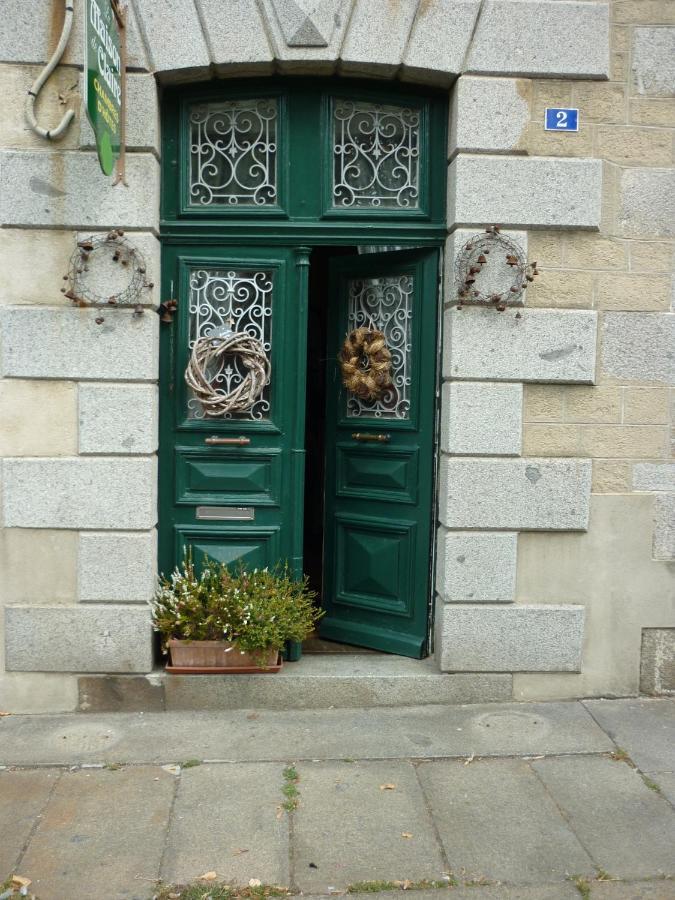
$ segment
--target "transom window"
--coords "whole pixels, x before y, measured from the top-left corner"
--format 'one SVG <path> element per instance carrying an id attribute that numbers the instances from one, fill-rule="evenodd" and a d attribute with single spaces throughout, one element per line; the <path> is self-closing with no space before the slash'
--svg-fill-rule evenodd
<path id="1" fill-rule="evenodd" d="M 398 85 L 381 88 L 343 80 L 292 79 L 259 79 L 243 83 L 225 81 L 186 90 L 169 89 L 165 153 L 175 161 L 176 178 L 164 184 L 164 220 L 185 217 L 234 219 L 269 218 L 311 221 L 374 215 L 383 218 L 442 222 L 444 210 L 444 193 L 432 190 L 433 181 L 444 182 L 445 155 L 430 149 L 445 147 L 445 97 Z"/>

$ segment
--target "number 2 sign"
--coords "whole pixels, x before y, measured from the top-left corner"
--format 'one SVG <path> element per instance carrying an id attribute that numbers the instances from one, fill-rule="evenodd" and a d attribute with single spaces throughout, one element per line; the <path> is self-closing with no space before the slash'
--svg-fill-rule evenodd
<path id="1" fill-rule="evenodd" d="M 577 132 L 579 129 L 577 108 L 546 108 L 545 113 L 545 122 L 544 126 L 546 131 L 566 131 Z"/>

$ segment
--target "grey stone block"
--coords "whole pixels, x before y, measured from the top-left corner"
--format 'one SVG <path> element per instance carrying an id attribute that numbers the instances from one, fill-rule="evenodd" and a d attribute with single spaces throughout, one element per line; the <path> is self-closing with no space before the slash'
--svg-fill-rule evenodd
<path id="1" fill-rule="evenodd" d="M 648 491 L 663 492 L 668 491 L 675 492 L 675 463 L 636 463 L 633 468 L 633 489 L 637 491 Z"/>
<path id="2" fill-rule="evenodd" d="M 2 0 L 3 27 L 0 31 L 0 62 L 29 63 L 45 63 L 51 56 L 60 38 L 63 22 L 62 3 L 56 4 L 49 0 Z M 129 11 L 127 26 L 127 62 L 130 69 L 150 69 L 149 64 L 134 12 L 133 6 Z M 82 9 L 76 4 L 71 34 L 62 59 L 62 64 L 82 66 L 84 35 L 84 18 Z"/>
<path id="3" fill-rule="evenodd" d="M 6 527 L 85 529 L 152 529 L 157 521 L 156 498 L 156 458 L 104 458 L 36 459 L 9 459 L 4 461 L 2 472 L 4 504 L 4 523 Z"/>
<path id="4" fill-rule="evenodd" d="M 29 152 L 0 151 L 0 219 L 6 225 L 29 226 L 56 226 L 78 229 L 94 228 L 101 229 L 116 227 L 156 229 L 159 211 L 159 164 L 154 155 L 145 153 L 129 154 L 126 161 L 126 175 L 129 187 L 112 187 L 112 180 L 102 175 L 96 154 L 88 152 L 61 153 L 52 151 Z"/>
<path id="5" fill-rule="evenodd" d="M 79 413 L 79 453 L 84 454 L 152 454 L 158 449 L 158 387 L 153 384 L 81 383 L 78 387 Z"/>
<path id="6" fill-rule="evenodd" d="M 644 628 L 642 632 L 642 637 L 640 661 L 640 689 L 641 693 L 658 696 L 663 695 L 675 695 L 675 628 Z"/>
<path id="7" fill-rule="evenodd" d="M 161 712 L 165 710 L 164 697 L 164 683 L 156 676 L 126 675 L 86 675 L 78 677 L 78 712 L 91 713 L 130 712 Z"/>
<path id="8" fill-rule="evenodd" d="M 653 541 L 653 558 L 661 560 L 675 560 L 675 494 L 661 494 L 656 496 L 655 505 L 655 523 Z"/>
<path id="9" fill-rule="evenodd" d="M 453 457 L 442 457 L 440 465 L 439 504 L 439 519 L 446 527 L 457 529 L 555 530 L 586 530 L 588 526 L 591 470 L 591 460 L 538 458 L 518 459 L 472 459 Z"/>
<path id="10" fill-rule="evenodd" d="M 451 103 L 449 146 L 450 157 L 457 152 L 508 152 L 519 148 L 524 140 L 530 119 L 531 83 L 521 79 L 493 78 L 463 75 L 455 82 Z"/>
<path id="11" fill-rule="evenodd" d="M 552 882 L 564 883 L 571 875 L 595 874 L 592 861 L 580 844 L 544 787 L 526 762 L 522 760 L 477 759 L 468 768 L 462 760 L 429 762 L 418 767 L 418 772 L 443 844 L 454 871 L 464 873 L 463 879 L 477 878 L 513 884 Z"/>
<path id="12" fill-rule="evenodd" d="M 620 208 L 618 213 L 617 234 L 622 237 L 635 238 L 667 238 L 675 236 L 675 171 L 671 169 L 628 168 L 621 170 L 620 193 Z"/>
<path id="13" fill-rule="evenodd" d="M 442 616 L 441 628 L 442 642 L 440 658 L 442 669 L 446 671 L 463 671 L 508 672 L 525 671 L 580 672 L 584 619 L 584 606 L 522 605 L 441 605 L 436 612 Z"/>
<path id="14" fill-rule="evenodd" d="M 675 27 L 638 27 L 633 29 L 632 64 L 634 83 L 639 94 L 671 96 L 675 94 Z"/>
<path id="15" fill-rule="evenodd" d="M 343 890 L 351 884 L 382 879 L 387 881 L 409 879 L 413 881 L 440 876 L 444 867 L 433 825 L 413 766 L 408 760 L 360 761 L 356 765 L 338 761 L 305 763 L 299 767 L 301 802 L 294 815 L 295 877 L 299 888 L 306 894 L 328 893 L 330 886 Z M 395 790 L 381 790 L 382 783 L 395 783 Z"/>
<path id="16" fill-rule="evenodd" d="M 597 230 L 600 225 L 601 215 L 602 163 L 600 159 L 577 159 L 534 157 L 471 155 L 459 154 L 450 165 L 448 172 L 448 222 L 450 227 L 497 223 L 515 228 L 585 228 Z"/>
<path id="17" fill-rule="evenodd" d="M 441 447 L 444 452 L 462 455 L 520 455 L 522 443 L 522 384 L 482 382 L 462 382 L 456 381 L 443 384 L 441 415 Z"/>
<path id="18" fill-rule="evenodd" d="M 139 317 L 133 316 L 130 310 L 100 311 L 92 309 L 20 307 L 6 307 L 0 311 L 0 332 L 2 343 L 2 374 L 8 377 L 122 380 L 152 381 L 157 378 L 158 316 L 149 312 Z M 103 314 L 103 324 L 96 324 L 94 320 Z"/>
<path id="19" fill-rule="evenodd" d="M 604 375 L 623 380 L 675 385 L 675 315 L 655 313 L 607 312 L 603 317 L 602 350 L 602 371 Z"/>
<path id="20" fill-rule="evenodd" d="M 128 149 L 139 150 L 152 150 L 159 154 L 160 150 L 159 110 L 157 86 L 154 76 L 150 74 L 138 74 L 128 73 L 127 80 L 126 134 L 126 145 Z M 83 148 L 95 148 L 95 135 L 87 117 L 82 115 L 79 144 Z"/>
<path id="21" fill-rule="evenodd" d="M 148 532 L 132 533 L 82 532 L 79 537 L 78 572 L 78 595 L 80 601 L 100 603 L 105 602 L 148 602 L 155 592 L 157 579 L 157 532 L 153 530 Z"/>
<path id="22" fill-rule="evenodd" d="M 147 883 L 142 881 L 148 872 L 157 877 L 164 846 L 165 824 L 170 815 L 175 788 L 175 776 L 156 768 L 131 767 L 118 770 L 85 770 L 65 772 L 40 819 L 24 858 L 34 884 L 49 885 L 51 896 L 74 899 L 90 894 L 130 900 L 147 896 Z M 73 745 L 73 740 L 61 740 L 64 745 Z M 110 720 L 107 729 L 109 739 L 112 729 Z"/>
<path id="23" fill-rule="evenodd" d="M 228 765 L 203 765 L 182 771 L 166 840 L 166 850 L 160 876 L 167 883 L 192 882 L 203 870 L 206 859 L 213 860 L 220 878 L 229 884 L 247 885 L 251 878 L 257 878 L 265 884 L 289 885 L 289 825 L 287 815 L 277 816 L 277 810 L 282 800 L 283 762 Z M 223 798 L 224 802 L 214 802 L 214 798 Z"/>
<path id="24" fill-rule="evenodd" d="M 402 76 L 404 80 L 415 80 L 443 85 L 448 84 L 452 77 L 461 71 L 479 7 L 479 0 L 430 0 L 419 5 L 403 60 Z"/>
<path id="25" fill-rule="evenodd" d="M 215 65 L 221 71 L 244 74 L 272 71 L 273 55 L 257 5 L 249 0 L 228 0 L 227 15 L 223 15 L 223 6 L 220 0 L 198 0 L 207 42 Z"/>
<path id="26" fill-rule="evenodd" d="M 197 10 L 193 0 L 174 0 L 170 3 L 159 4 L 154 0 L 134 0 L 140 27 L 148 47 L 153 67 L 158 74 L 174 72 L 182 77 L 206 77 L 211 60 Z"/>
<path id="27" fill-rule="evenodd" d="M 264 0 L 268 28 L 272 33 L 278 67 L 282 72 L 295 73 L 330 74 L 335 70 L 353 5 L 353 0 L 322 0 L 318 2 L 298 3 L 293 0 Z"/>
<path id="28" fill-rule="evenodd" d="M 509 306 L 523 307 L 526 301 L 527 289 L 519 295 L 511 294 L 509 289 L 514 283 L 514 271 L 501 255 L 493 255 L 475 276 L 474 288 L 485 295 L 509 292 Z M 459 299 L 457 293 L 460 286 L 457 282 L 456 263 L 457 257 L 469 240 L 485 233 L 470 229 L 463 228 L 454 230 L 446 240 L 447 261 L 444 274 L 446 295 L 445 302 L 455 302 Z M 517 245 L 526 259 L 528 251 L 528 233 L 524 231 L 502 229 L 502 234 Z M 470 299 L 463 298 L 463 305 L 479 305 Z"/>
<path id="29" fill-rule="evenodd" d="M 445 311 L 444 318 L 443 377 L 456 379 L 505 380 L 532 382 L 562 382 L 592 384 L 595 379 L 597 313 L 589 311 L 525 309 L 517 319 L 513 309 L 500 313 L 490 308 L 467 307 L 461 310 L 454 308 Z"/>
<path id="30" fill-rule="evenodd" d="M 669 804 L 644 784 L 638 771 L 623 763 L 604 756 L 599 757 L 546 759 L 535 760 L 532 764 L 580 840 L 598 866 L 618 878 L 661 876 L 675 873 L 672 836 L 675 823 L 675 814 Z"/>
<path id="31" fill-rule="evenodd" d="M 75 672 L 149 672 L 152 667 L 152 638 L 149 608 L 117 605 L 116 606 L 42 607 L 37 606 L 7 607 L 5 611 L 6 643 L 6 667 L 8 671 Z"/>
<path id="32" fill-rule="evenodd" d="M 514 533 L 449 531 L 439 528 L 437 542 L 436 590 L 445 602 L 462 603 L 511 603 L 515 597 L 518 534 Z"/>
<path id="33" fill-rule="evenodd" d="M 401 64 L 416 12 L 417 3 L 403 2 L 388 5 L 385 18 L 383 18 L 382 0 L 356 0 L 341 53 L 341 69 L 350 74 L 379 75 L 384 77 L 393 75 Z"/>
<path id="34" fill-rule="evenodd" d="M 492 74 L 507 74 L 533 76 L 568 76 L 578 78 L 607 78 L 609 74 L 609 12 L 607 3 L 579 2 L 551 2 L 547 0 L 486 0 L 472 43 L 467 65 L 468 71 Z"/>

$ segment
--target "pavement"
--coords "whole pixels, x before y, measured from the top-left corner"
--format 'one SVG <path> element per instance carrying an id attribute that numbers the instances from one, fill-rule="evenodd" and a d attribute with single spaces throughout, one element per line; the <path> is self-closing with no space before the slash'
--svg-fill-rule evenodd
<path id="1" fill-rule="evenodd" d="M 28 890 L 41 900 L 146 900 L 156 897 L 218 898 L 217 884 L 249 886 L 255 897 L 272 884 L 312 898 L 347 893 L 372 893 L 376 900 L 397 900 L 405 889 L 421 900 L 521 900 L 675 900 L 675 699 L 626 699 L 543 703 L 353 709 L 130 713 L 12 716 L 0 717 L 0 880 L 15 873 L 32 881 Z"/>

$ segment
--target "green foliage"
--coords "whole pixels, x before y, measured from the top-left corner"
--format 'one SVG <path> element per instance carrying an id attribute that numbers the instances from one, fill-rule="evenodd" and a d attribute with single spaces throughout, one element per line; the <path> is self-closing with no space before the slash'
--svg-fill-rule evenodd
<path id="1" fill-rule="evenodd" d="M 263 885 L 256 887 L 240 887 L 231 885 L 194 882 L 189 885 L 159 885 L 157 892 L 153 894 L 152 900 L 173 900 L 178 897 L 182 900 L 263 900 L 270 897 L 284 897 L 288 895 L 288 889 L 270 885 Z"/>
<path id="2" fill-rule="evenodd" d="M 233 572 L 225 565 L 205 557 L 199 574 L 188 550 L 181 568 L 177 567 L 170 578 L 163 578 L 151 604 L 153 625 L 166 641 L 171 638 L 186 640 L 222 640 L 234 643 L 240 650 L 252 652 L 282 647 L 287 640 L 303 641 L 311 632 L 322 613 L 313 606 L 314 592 L 309 590 L 307 577 L 295 579 L 286 564 L 270 569 L 248 571 L 243 565 Z"/>

